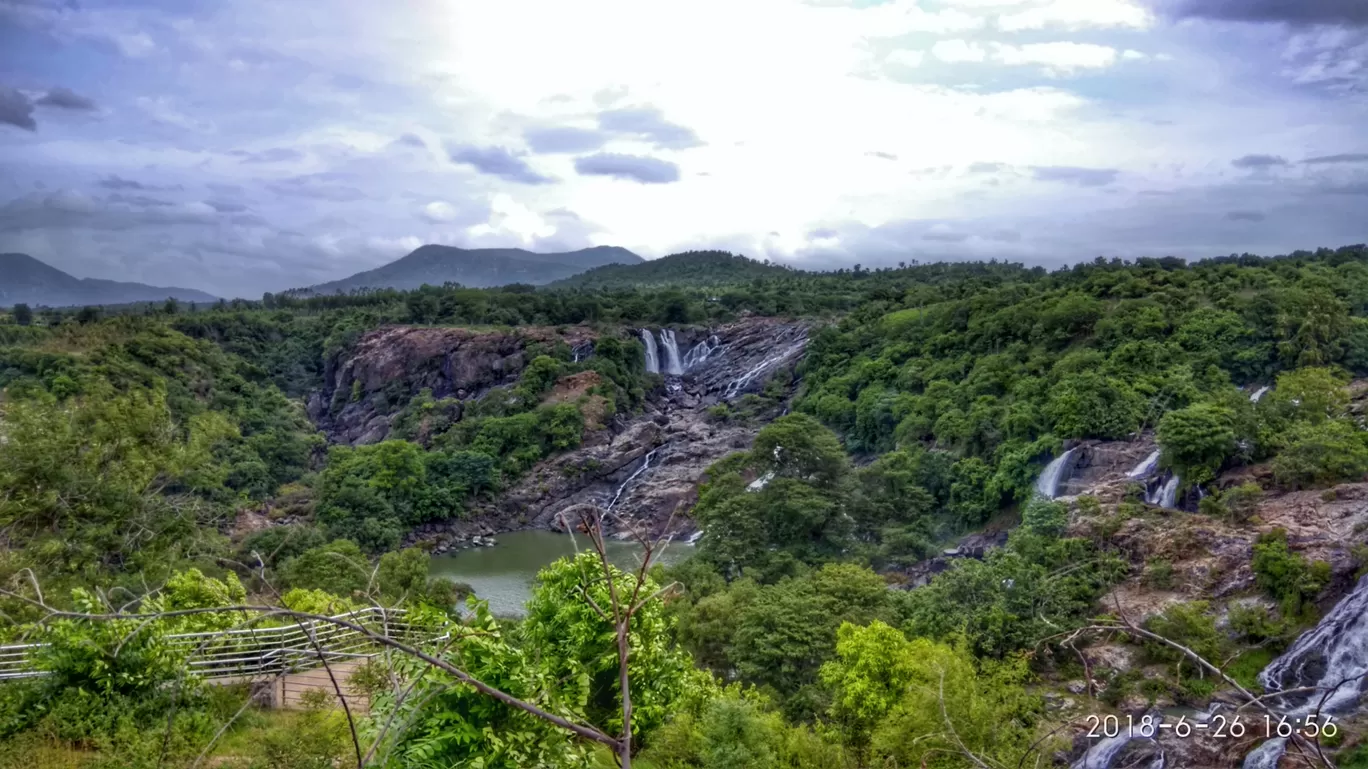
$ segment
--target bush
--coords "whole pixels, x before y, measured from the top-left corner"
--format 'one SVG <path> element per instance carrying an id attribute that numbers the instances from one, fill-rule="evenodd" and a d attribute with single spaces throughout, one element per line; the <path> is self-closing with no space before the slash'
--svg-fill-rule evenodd
<path id="1" fill-rule="evenodd" d="M 1305 488 L 1358 480 L 1368 471 L 1368 443 L 1363 432 L 1346 420 L 1328 420 L 1319 424 L 1301 423 L 1294 426 L 1286 436 L 1286 447 L 1273 459 L 1272 466 L 1275 478 L 1280 485 L 1290 489 Z"/>
<path id="2" fill-rule="evenodd" d="M 1306 558 L 1289 550 L 1286 530 L 1279 528 L 1260 536 L 1254 547 L 1252 566 L 1258 586 L 1281 604 L 1285 613 L 1290 616 L 1301 616 L 1307 603 L 1315 598 L 1330 579 L 1330 565 L 1324 561 L 1308 562 Z"/>
<path id="3" fill-rule="evenodd" d="M 345 597 L 365 589 L 369 583 L 370 571 L 369 561 L 354 541 L 347 540 L 337 540 L 329 544 L 311 549 L 285 562 L 281 570 L 281 580 L 286 588 L 317 589 Z"/>

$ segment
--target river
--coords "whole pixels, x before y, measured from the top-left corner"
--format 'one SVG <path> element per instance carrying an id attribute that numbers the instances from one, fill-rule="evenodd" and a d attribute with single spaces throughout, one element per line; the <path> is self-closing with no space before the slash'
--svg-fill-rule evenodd
<path id="1" fill-rule="evenodd" d="M 496 538 L 496 547 L 469 549 L 432 557 L 430 564 L 430 575 L 469 584 L 478 597 L 488 601 L 492 612 L 501 616 L 520 616 L 529 597 L 538 571 L 561 557 L 574 554 L 576 542 L 582 551 L 592 549 L 586 538 L 545 531 L 530 530 L 503 534 Z M 610 558 L 614 564 L 624 569 L 636 569 L 640 562 L 641 547 L 633 542 L 609 541 L 607 545 Z M 684 560 L 693 552 L 693 547 L 680 542 L 670 544 L 656 560 L 666 565 Z"/>

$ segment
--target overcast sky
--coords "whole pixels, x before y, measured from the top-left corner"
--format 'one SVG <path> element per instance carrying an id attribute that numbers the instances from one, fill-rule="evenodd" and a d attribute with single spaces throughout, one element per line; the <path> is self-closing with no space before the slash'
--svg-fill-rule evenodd
<path id="1" fill-rule="evenodd" d="M 76 275 L 198 288 L 221 296 L 247 296 L 334 279 L 393 260 L 423 243 L 557 250 L 618 244 L 650 258 L 690 248 L 717 247 L 806 267 L 996 257 L 1052 266 L 1098 256 L 1176 255 L 1197 258 L 1235 252 L 1275 253 L 1368 241 L 1368 2 L 1361 0 L 316 0 L 0 0 L 0 250 L 28 253 Z"/>

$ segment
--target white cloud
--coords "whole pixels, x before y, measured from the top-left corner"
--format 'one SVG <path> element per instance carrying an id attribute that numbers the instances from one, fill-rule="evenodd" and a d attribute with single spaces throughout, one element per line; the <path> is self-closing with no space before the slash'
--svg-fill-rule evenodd
<path id="1" fill-rule="evenodd" d="M 937 41 L 931 48 L 932 55 L 944 62 L 950 63 L 971 62 L 983 62 L 987 55 L 986 49 L 979 43 L 958 39 Z"/>
<path id="2" fill-rule="evenodd" d="M 1131 0 L 1051 0 L 1048 3 L 1013 13 L 1003 14 L 998 19 L 998 27 L 1005 31 L 1035 30 L 1049 28 L 1081 29 L 1092 27 L 1112 27 L 1144 29 L 1152 25 L 1154 19 L 1153 14 L 1141 5 Z"/>
<path id="3" fill-rule="evenodd" d="M 993 44 L 993 59 L 1010 66 L 1039 65 L 1048 72 L 1055 74 L 1067 74 L 1082 69 L 1096 69 L 1109 67 L 1116 63 L 1118 56 L 1116 49 L 1101 45 L 1071 42 L 1032 43 L 1020 46 L 997 43 Z"/>
<path id="4" fill-rule="evenodd" d="M 449 222 L 455 220 L 457 213 L 455 207 L 449 203 L 444 201 L 434 201 L 423 206 L 421 215 L 430 222 L 437 223 Z"/>
<path id="5" fill-rule="evenodd" d="M 925 52 L 920 50 L 898 49 L 889 54 L 886 59 L 886 63 L 902 66 L 915 68 L 921 66 L 925 58 Z"/>

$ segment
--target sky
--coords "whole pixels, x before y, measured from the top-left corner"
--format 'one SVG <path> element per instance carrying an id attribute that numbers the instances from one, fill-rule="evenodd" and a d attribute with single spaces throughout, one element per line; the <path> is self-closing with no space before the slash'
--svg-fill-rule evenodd
<path id="1" fill-rule="evenodd" d="M 717 248 L 807 268 L 995 258 L 1053 267 L 1097 257 L 1178 256 L 1193 259 L 1240 252 L 1272 254 L 1368 241 L 1368 2 L 1362 0 L 250 0 L 0 0 L 0 252 L 22 251 L 76 275 L 201 289 L 217 296 L 249 296 L 336 279 L 394 260 L 424 243 L 553 251 L 617 244 L 650 259 L 688 249 Z"/>

